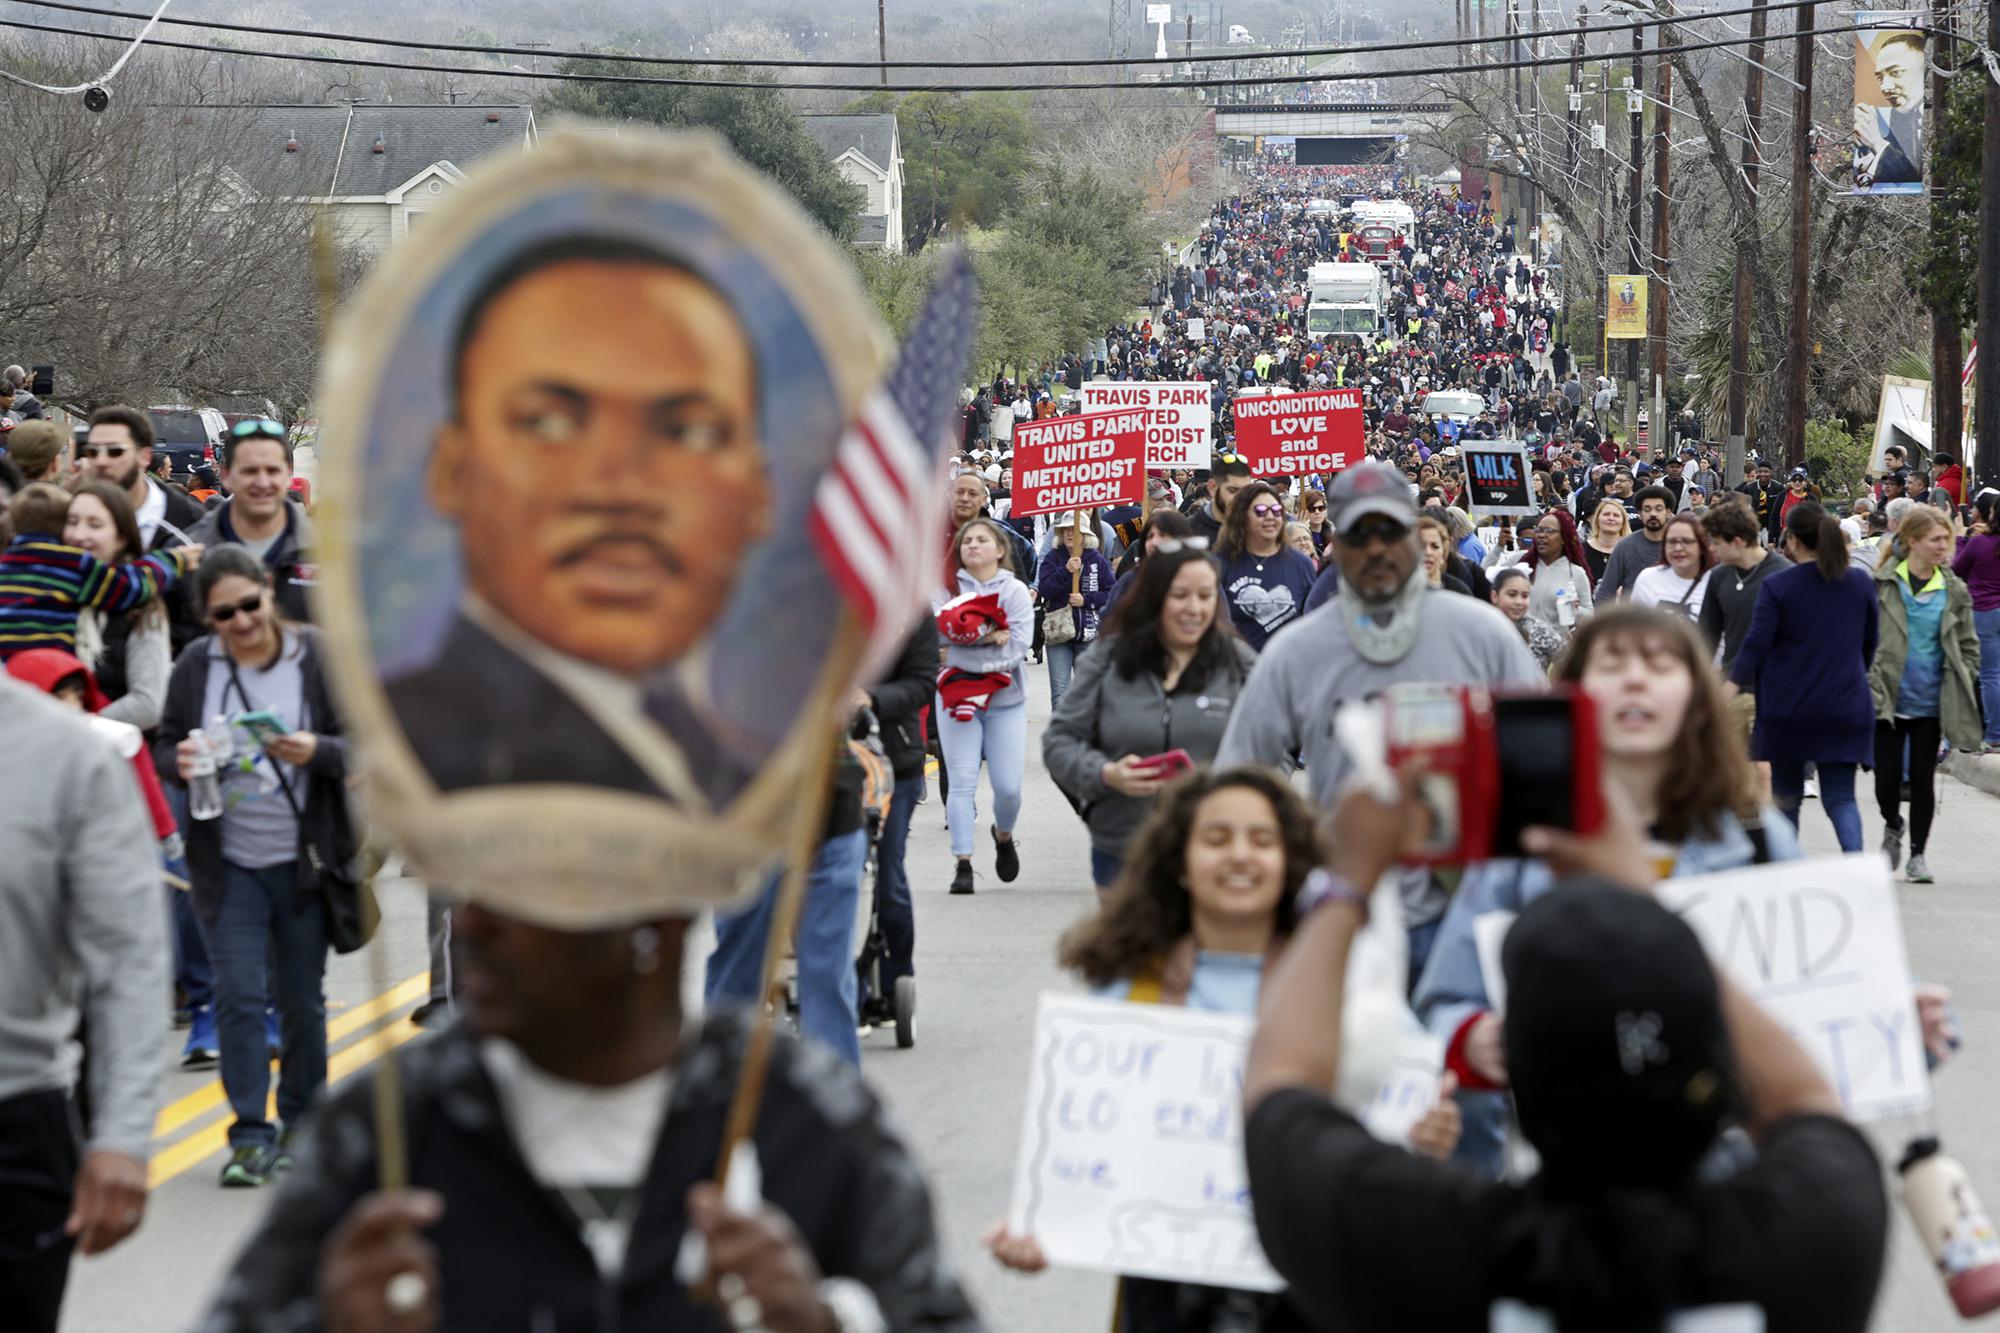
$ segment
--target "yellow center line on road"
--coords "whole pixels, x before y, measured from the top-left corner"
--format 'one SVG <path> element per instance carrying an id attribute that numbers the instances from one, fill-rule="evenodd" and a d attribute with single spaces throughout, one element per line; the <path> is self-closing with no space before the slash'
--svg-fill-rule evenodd
<path id="1" fill-rule="evenodd" d="M 385 1015 L 418 1000 L 428 992 L 428 975 L 427 971 L 407 979 L 390 990 L 330 1019 L 326 1027 L 329 1047 Z M 218 1077 L 162 1108 L 156 1119 L 153 1137 L 157 1139 L 168 1136 L 223 1104 L 227 1098 Z"/>
<path id="2" fill-rule="evenodd" d="M 150 1162 L 148 1184 L 150 1189 L 155 1189 L 224 1150 L 228 1145 L 229 1122 L 225 1120 L 206 1127 L 156 1154 Z M 380 1057 L 424 1033 L 405 1015 L 388 1026 L 370 1034 L 330 1056 L 327 1080 L 329 1088 Z"/>

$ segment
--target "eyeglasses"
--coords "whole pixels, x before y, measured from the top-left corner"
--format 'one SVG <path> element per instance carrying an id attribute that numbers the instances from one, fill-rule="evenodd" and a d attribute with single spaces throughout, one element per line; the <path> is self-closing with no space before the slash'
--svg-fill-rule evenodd
<path id="1" fill-rule="evenodd" d="M 85 444 L 79 448 L 79 456 L 85 460 L 100 457 L 110 460 L 118 460 L 134 450 L 124 445 L 107 445 Z"/>
<path id="2" fill-rule="evenodd" d="M 1309 504 L 1307 507 L 1308 512 L 1315 513 L 1324 513 L 1327 509 L 1327 505 L 1322 502 L 1317 504 Z"/>
<path id="3" fill-rule="evenodd" d="M 1162 538 L 1152 545 L 1152 552 L 1160 554 L 1171 554 L 1184 551 L 1205 552 L 1209 547 L 1209 540 L 1206 536 L 1192 535 L 1180 538 Z"/>
<path id="4" fill-rule="evenodd" d="M 1405 539 L 1410 531 L 1408 526 L 1388 519 L 1370 524 L 1364 524 L 1342 530 L 1336 535 L 1343 545 L 1359 548 L 1378 540 L 1385 544 L 1393 545 Z"/>
<path id="5" fill-rule="evenodd" d="M 229 435 L 232 440 L 243 440 L 251 438 L 269 438 L 284 442 L 287 438 L 284 427 L 276 421 L 266 418 L 254 418 L 235 423 L 229 430 Z"/>
<path id="6" fill-rule="evenodd" d="M 247 615 L 255 613 L 261 608 L 264 596 L 260 593 L 245 598 L 233 605 L 226 604 L 211 608 L 208 613 L 211 620 L 218 624 L 227 623 L 240 613 Z"/>
<path id="7" fill-rule="evenodd" d="M 1251 506 L 1249 512 L 1253 515 L 1259 517 L 1268 517 L 1283 514 L 1283 508 L 1281 504 L 1273 503 L 1259 503 Z"/>

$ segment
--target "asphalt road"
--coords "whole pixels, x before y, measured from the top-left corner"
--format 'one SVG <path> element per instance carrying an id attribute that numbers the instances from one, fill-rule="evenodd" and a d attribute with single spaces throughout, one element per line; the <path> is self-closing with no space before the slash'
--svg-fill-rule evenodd
<path id="1" fill-rule="evenodd" d="M 979 1246 L 982 1230 L 1004 1213 L 1025 1095 L 1025 1072 L 1036 996 L 1046 988 L 1074 988 L 1053 966 L 1054 944 L 1064 929 L 1092 907 L 1082 827 L 1039 769 L 1039 733 L 1047 712 L 1046 684 L 1037 670 L 1031 682 L 1030 772 L 1019 834 L 1024 869 L 1018 882 L 1001 886 L 991 873 L 990 845 L 982 837 L 978 893 L 967 899 L 946 896 L 952 866 L 935 789 L 914 820 L 909 860 L 917 900 L 919 996 L 915 1047 L 899 1052 L 886 1032 L 865 1039 L 865 1072 L 885 1097 L 929 1174 L 948 1253 L 994 1329 L 1100 1330 L 1108 1327 L 1112 1282 L 1102 1275 L 1055 1271 L 1027 1279 L 998 1269 Z M 117 1252 L 73 1266 L 65 1333 L 162 1333 L 187 1327 L 268 1195 L 217 1188 L 224 1111 L 210 1077 L 176 1072 L 167 1088 L 169 1130 L 155 1147 L 155 1191 L 143 1229 Z M 2000 921 L 1987 845 L 2000 802 L 1946 779 L 1930 858 L 1938 883 L 1902 888 L 1906 937 L 1917 974 L 1953 988 L 1968 1049 L 1936 1082 L 1938 1120 L 1948 1142 L 1992 1202 L 2000 1205 L 2000 1140 L 1987 1131 L 2000 1098 L 2000 975 L 1990 964 Z M 406 881 L 386 888 L 387 984 L 377 984 L 364 957 L 336 959 L 329 974 L 336 1075 L 360 1066 L 374 1051 L 415 1035 L 402 1016 L 422 996 L 422 895 Z M 1891 1269 L 1873 1328 L 1884 1333 L 1927 1333 L 1957 1322 L 1906 1221 L 1897 1218 Z M 1812 853 L 1836 850 L 1824 817 L 1809 803 L 1804 839 Z M 162 1043 L 178 1055 L 178 1035 L 163 1032 Z M 1907 1134 L 1883 1136 L 1891 1155 Z"/>

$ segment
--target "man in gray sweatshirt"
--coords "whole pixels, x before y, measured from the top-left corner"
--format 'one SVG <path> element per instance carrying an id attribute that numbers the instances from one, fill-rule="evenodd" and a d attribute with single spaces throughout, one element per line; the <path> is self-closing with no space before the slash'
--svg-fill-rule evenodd
<path id="1" fill-rule="evenodd" d="M 1628 595 L 1642 570 L 1661 563 L 1664 528 L 1674 512 L 1674 497 L 1664 486 L 1648 486 L 1635 494 L 1641 527 L 1618 543 L 1606 564 L 1604 573 L 1593 593 L 1593 602 L 1601 607 Z"/>
<path id="2" fill-rule="evenodd" d="M 129 763 L 79 715 L 0 672 L 0 823 L 0 1110 L 0 1295 L 8 1328 L 54 1331 L 72 1249 L 99 1254 L 132 1234 L 144 1215 L 147 1158 L 163 1063 L 162 1028 L 169 993 L 160 850 Z M 91 1121 L 79 1160 L 71 1099 L 81 1059 L 75 1036 L 81 1011 L 89 1032 Z"/>
<path id="3" fill-rule="evenodd" d="M 1343 704 L 1369 699 L 1395 684 L 1424 683 L 1546 686 L 1547 680 L 1520 633 L 1497 608 L 1460 594 L 1429 589 L 1422 571 L 1414 504 L 1402 474 L 1385 463 L 1367 462 L 1340 474 L 1327 498 L 1336 533 L 1327 554 L 1339 566 L 1340 592 L 1274 637 L 1258 659 L 1233 710 L 1215 763 L 1218 768 L 1247 762 L 1288 769 L 1293 755 L 1303 755 L 1314 801 L 1328 810 L 1352 764 L 1335 734 L 1334 715 Z M 1411 977 L 1418 976 L 1448 899 L 1433 875 L 1422 869 L 1406 872 L 1400 889 L 1411 946 Z"/>

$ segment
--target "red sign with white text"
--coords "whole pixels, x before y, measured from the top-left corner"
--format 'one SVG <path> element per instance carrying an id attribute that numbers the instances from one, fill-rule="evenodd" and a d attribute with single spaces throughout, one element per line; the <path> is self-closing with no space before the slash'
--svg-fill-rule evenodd
<path id="1" fill-rule="evenodd" d="M 1357 388 L 1237 399 L 1232 405 L 1236 449 L 1254 476 L 1296 476 L 1338 473 L 1363 459 L 1365 426 L 1361 394 Z"/>
<path id="2" fill-rule="evenodd" d="M 1145 411 L 1130 410 L 1057 417 L 1016 424 L 1013 434 L 1013 477 L 1009 515 L 1020 517 L 1143 502 L 1147 415 Z"/>

